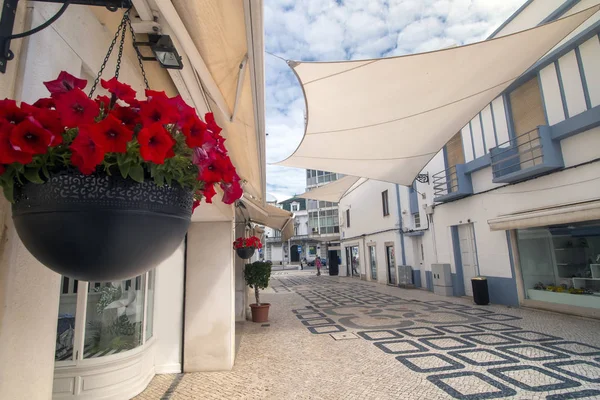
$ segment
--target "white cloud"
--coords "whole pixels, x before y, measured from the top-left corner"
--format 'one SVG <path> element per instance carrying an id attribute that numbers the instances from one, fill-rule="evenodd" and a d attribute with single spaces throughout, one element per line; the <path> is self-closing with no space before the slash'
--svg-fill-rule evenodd
<path id="1" fill-rule="evenodd" d="M 516 10 L 526 0 L 265 0 L 265 43 L 267 51 L 291 60 L 320 61 L 375 58 L 435 50 L 453 45 L 461 45 L 484 39 Z M 295 76 L 283 60 L 266 55 L 266 76 L 267 162 L 274 162 L 284 159 L 296 149 L 302 139 L 304 128 L 305 105 L 301 89 Z M 306 171 L 269 165 L 267 169 L 267 191 L 281 200 L 304 191 Z"/>

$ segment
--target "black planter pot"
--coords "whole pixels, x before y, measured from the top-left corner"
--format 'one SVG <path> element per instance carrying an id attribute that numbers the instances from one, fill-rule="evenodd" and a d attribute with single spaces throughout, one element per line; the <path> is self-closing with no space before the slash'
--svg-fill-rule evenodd
<path id="1" fill-rule="evenodd" d="M 15 202 L 12 207 L 14 223 L 19 236 L 30 253 L 43 264 L 57 273 L 80 280 L 100 282 L 121 280 L 139 275 L 155 267 L 174 252 L 182 242 L 188 229 L 192 213 L 193 193 L 177 185 L 158 187 L 151 181 L 139 183 L 115 175 L 111 176 L 101 173 L 85 176 L 74 170 L 67 170 L 54 175 L 44 184 L 27 183 L 15 188 Z"/>
<path id="2" fill-rule="evenodd" d="M 243 259 L 250 259 L 253 255 L 255 251 L 255 248 L 253 247 L 245 247 L 241 248 L 237 248 L 236 251 L 236 252 L 238 256 L 239 257 Z"/>

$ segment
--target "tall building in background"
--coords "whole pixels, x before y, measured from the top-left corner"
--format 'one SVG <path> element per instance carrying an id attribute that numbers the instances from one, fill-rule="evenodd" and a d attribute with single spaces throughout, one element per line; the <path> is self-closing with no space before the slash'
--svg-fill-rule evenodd
<path id="1" fill-rule="evenodd" d="M 329 259 L 332 254 L 329 254 L 330 251 L 340 251 L 340 232 L 338 210 L 338 204 L 332 202 L 312 200 L 307 200 L 309 236 L 318 243 L 313 247 L 309 249 L 309 256 L 313 257 L 320 256 Z M 324 171 L 307 169 L 306 192 L 341 178 L 344 175 Z"/>

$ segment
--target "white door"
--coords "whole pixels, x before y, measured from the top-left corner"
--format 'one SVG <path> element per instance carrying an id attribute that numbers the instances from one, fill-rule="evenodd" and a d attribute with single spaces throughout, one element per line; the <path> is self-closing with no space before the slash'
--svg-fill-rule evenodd
<path id="1" fill-rule="evenodd" d="M 475 238 L 473 228 L 473 224 L 458 225 L 458 232 L 460 247 L 462 266 L 463 276 L 464 280 L 465 294 L 469 296 L 473 296 L 471 279 L 478 275 L 477 254 L 476 255 Z"/>

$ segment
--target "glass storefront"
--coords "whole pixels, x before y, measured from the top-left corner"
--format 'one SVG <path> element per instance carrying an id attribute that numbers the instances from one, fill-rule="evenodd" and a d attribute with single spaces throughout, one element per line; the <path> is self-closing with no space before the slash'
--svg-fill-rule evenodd
<path id="1" fill-rule="evenodd" d="M 118 282 L 81 282 L 62 276 L 55 355 L 55 360 L 72 364 L 85 359 L 94 359 L 127 351 L 143 345 L 153 334 L 153 321 L 155 278 L 155 270 L 146 274 L 130 279 Z M 86 320 L 77 322 L 79 315 Z"/>
<path id="2" fill-rule="evenodd" d="M 376 251 L 376 247 L 374 246 L 369 246 L 370 263 L 371 279 L 375 281 L 377 280 L 377 270 Z"/>
<path id="3" fill-rule="evenodd" d="M 529 299 L 582 307 L 600 308 L 600 220 L 591 222 L 518 230 L 517 234 L 520 263 L 526 297 Z"/>

